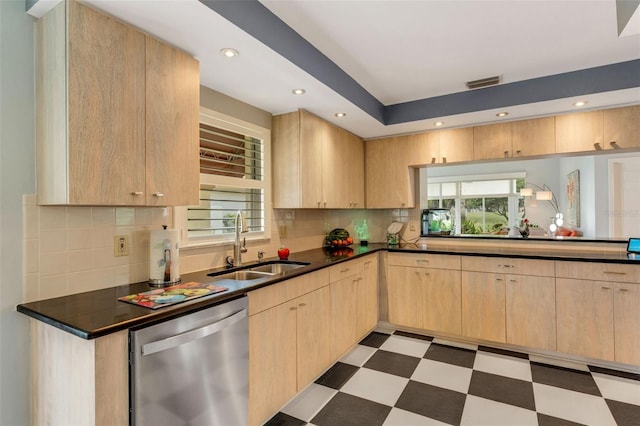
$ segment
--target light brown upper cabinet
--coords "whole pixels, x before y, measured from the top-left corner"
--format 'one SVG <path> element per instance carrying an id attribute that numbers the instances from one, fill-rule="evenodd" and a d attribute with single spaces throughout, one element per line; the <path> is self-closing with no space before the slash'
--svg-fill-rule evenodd
<path id="1" fill-rule="evenodd" d="M 511 128 L 512 142 L 511 157 L 524 157 L 551 154 L 555 153 L 555 117 L 544 117 L 535 119 L 523 120 L 511 122 Z"/>
<path id="2" fill-rule="evenodd" d="M 365 176 L 366 208 L 412 208 L 415 204 L 414 190 L 415 180 L 415 169 L 409 166 L 413 162 L 410 157 L 415 151 L 415 140 L 407 136 L 370 140 L 365 143 Z"/>
<path id="3" fill-rule="evenodd" d="M 183 52 L 154 40 L 126 25 L 74 1 L 61 3 L 36 23 L 36 120 L 38 199 L 39 204 L 96 205 L 179 205 L 198 204 L 199 63 Z"/>
<path id="4" fill-rule="evenodd" d="M 569 152 L 596 151 L 640 147 L 640 106 L 625 107 L 556 116 L 556 152 L 561 153 Z"/>
<path id="5" fill-rule="evenodd" d="M 640 147 L 640 105 L 628 107 L 603 110 L 603 130 L 604 134 L 603 141 L 603 149 L 636 148 Z"/>
<path id="6" fill-rule="evenodd" d="M 435 162 L 431 158 L 430 163 L 451 163 L 467 161 L 471 161 L 474 159 L 473 132 L 473 127 L 443 130 L 436 132 L 439 140 L 439 157 L 437 157 Z"/>
<path id="7" fill-rule="evenodd" d="M 274 208 L 364 208 L 364 147 L 362 139 L 304 110 L 294 112 L 273 117 L 272 126 L 273 190 Z"/>
<path id="8" fill-rule="evenodd" d="M 511 122 L 486 125 L 473 127 L 474 160 L 479 160 L 503 158 L 508 158 L 513 156 L 512 145 L 512 133 Z"/>
<path id="9" fill-rule="evenodd" d="M 474 127 L 474 160 L 481 160 L 505 158 L 515 158 L 551 154 L 555 154 L 555 134 L 554 117 L 546 117 L 537 119 L 525 120 Z"/>

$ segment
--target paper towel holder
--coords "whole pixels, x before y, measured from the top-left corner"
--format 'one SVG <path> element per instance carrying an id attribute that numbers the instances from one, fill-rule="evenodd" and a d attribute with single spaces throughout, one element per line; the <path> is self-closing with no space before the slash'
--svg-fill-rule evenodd
<path id="1" fill-rule="evenodd" d="M 174 230 L 168 230 L 166 225 L 162 225 L 163 230 L 151 231 L 153 236 L 154 231 L 165 237 L 160 242 L 156 238 L 150 237 L 150 250 L 151 266 L 149 284 L 154 287 L 163 287 L 175 284 L 181 281 L 178 270 L 178 253 L 177 232 Z"/>

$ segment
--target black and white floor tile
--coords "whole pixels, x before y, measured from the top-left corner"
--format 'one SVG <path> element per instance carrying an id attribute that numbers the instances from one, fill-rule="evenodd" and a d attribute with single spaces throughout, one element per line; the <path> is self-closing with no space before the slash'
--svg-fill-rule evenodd
<path id="1" fill-rule="evenodd" d="M 373 332 L 317 380 L 298 395 L 268 422 L 268 426 L 296 426 L 301 425 L 324 426 L 421 426 L 452 425 L 475 426 L 526 426 L 530 425 L 551 426 L 576 425 L 613 426 L 640 426 L 640 375 L 603 369 L 572 363 L 567 366 L 552 365 L 536 356 L 479 346 L 444 341 L 425 336 L 397 331 L 392 334 Z"/>

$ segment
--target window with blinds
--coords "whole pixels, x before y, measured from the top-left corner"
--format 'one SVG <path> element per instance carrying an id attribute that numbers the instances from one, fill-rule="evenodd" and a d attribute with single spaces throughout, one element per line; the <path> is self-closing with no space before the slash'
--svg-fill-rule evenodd
<path id="1" fill-rule="evenodd" d="M 186 208 L 186 226 L 188 240 L 193 243 L 223 241 L 232 240 L 235 236 L 235 217 L 238 210 L 244 213 L 249 231 L 246 238 L 268 236 L 268 213 L 270 208 L 266 170 L 266 143 L 269 131 L 265 129 L 254 129 L 216 118 L 206 114 L 201 114 L 200 133 L 200 196 L 199 205 Z"/>

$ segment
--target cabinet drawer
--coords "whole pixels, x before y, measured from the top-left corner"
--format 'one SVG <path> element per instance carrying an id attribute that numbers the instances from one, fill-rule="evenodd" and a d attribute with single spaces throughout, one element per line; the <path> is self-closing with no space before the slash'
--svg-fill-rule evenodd
<path id="1" fill-rule="evenodd" d="M 601 281 L 620 282 L 636 283 L 640 284 L 640 267 L 635 265 L 600 263 L 580 262 L 556 261 L 556 277 Z"/>
<path id="2" fill-rule="evenodd" d="M 510 258 L 488 257 L 470 257 L 462 257 L 462 270 L 483 272 L 513 274 L 540 276 L 554 276 L 554 262 L 552 261 L 530 259 Z"/>
<path id="3" fill-rule="evenodd" d="M 360 259 L 358 260 L 352 260 L 347 262 L 343 262 L 337 265 L 333 266 L 329 268 L 329 278 L 331 283 L 335 282 L 352 275 L 357 274 L 362 272 L 364 264 L 364 260 Z"/>
<path id="4" fill-rule="evenodd" d="M 460 269 L 461 265 L 461 261 L 460 256 L 452 255 L 443 255 L 420 253 L 388 253 L 388 264 L 398 266 L 421 267 L 427 268 L 450 269 Z"/>
<path id="5" fill-rule="evenodd" d="M 314 272 L 252 291 L 248 293 L 248 307 L 249 315 L 252 315 L 288 301 L 313 291 L 329 284 L 329 271 L 325 269 Z"/>

